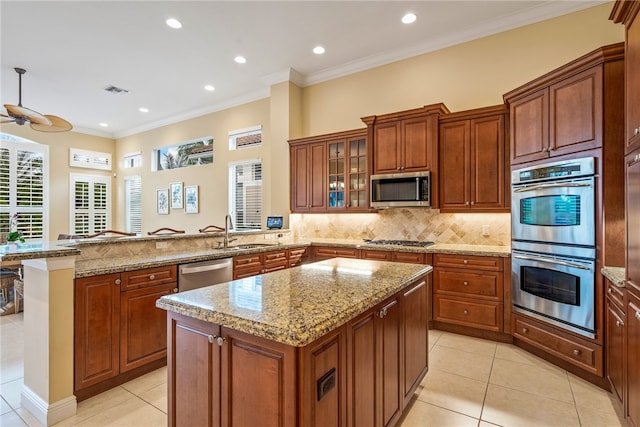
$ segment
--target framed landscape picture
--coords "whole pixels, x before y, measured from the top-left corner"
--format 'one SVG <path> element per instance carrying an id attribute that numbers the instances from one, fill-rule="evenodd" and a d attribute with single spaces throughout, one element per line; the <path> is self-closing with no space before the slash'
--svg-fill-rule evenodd
<path id="1" fill-rule="evenodd" d="M 169 192 L 167 188 L 163 189 L 157 189 L 157 213 L 161 215 L 165 215 L 169 214 Z"/>
<path id="2" fill-rule="evenodd" d="M 170 188 L 171 206 L 172 209 L 183 209 L 183 182 L 175 182 L 170 184 Z"/>
<path id="3" fill-rule="evenodd" d="M 185 213 L 198 213 L 199 206 L 198 205 L 198 185 L 194 185 L 190 186 L 185 186 Z"/>

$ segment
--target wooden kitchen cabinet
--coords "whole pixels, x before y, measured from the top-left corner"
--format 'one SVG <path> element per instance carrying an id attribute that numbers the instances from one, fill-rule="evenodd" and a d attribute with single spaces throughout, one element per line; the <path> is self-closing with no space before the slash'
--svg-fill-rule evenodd
<path id="1" fill-rule="evenodd" d="M 615 132 L 610 132 L 604 124 L 604 114 L 622 114 L 619 101 L 623 95 L 623 87 L 621 83 L 624 75 L 624 45 L 621 43 L 600 48 L 504 95 L 505 101 L 509 107 L 510 125 L 510 156 L 512 165 L 541 160 L 601 147 L 611 138 L 616 139 Z"/>
<path id="2" fill-rule="evenodd" d="M 359 258 L 359 250 L 355 248 L 345 247 L 317 246 L 312 246 L 312 257 L 313 261 L 319 261 L 327 259 L 339 257 L 346 258 Z"/>
<path id="3" fill-rule="evenodd" d="M 290 144 L 291 208 L 292 212 L 364 212 L 369 210 L 369 176 L 367 134 L 366 128 L 291 140 Z"/>
<path id="4" fill-rule="evenodd" d="M 420 253 L 389 251 L 369 249 L 362 249 L 360 252 L 360 259 L 367 259 L 383 261 L 389 261 L 410 263 L 421 264 L 425 264 L 425 254 Z"/>
<path id="5" fill-rule="evenodd" d="M 309 247 L 303 247 L 301 248 L 296 248 L 288 249 L 287 253 L 288 267 L 291 268 L 302 265 L 302 264 L 306 263 L 309 257 Z"/>
<path id="6" fill-rule="evenodd" d="M 119 371 L 120 286 L 121 281 L 119 273 L 75 279 L 74 342 L 74 390 L 82 389 L 94 385 L 118 375 Z"/>
<path id="7" fill-rule="evenodd" d="M 289 267 L 289 262 L 287 258 L 287 249 L 237 256 L 233 258 L 233 279 L 239 279 L 280 270 L 285 269 Z"/>
<path id="8" fill-rule="evenodd" d="M 625 187 L 626 211 L 626 286 L 637 295 L 640 295 L 640 149 L 638 149 L 625 157 L 625 162 L 626 166 Z"/>
<path id="9" fill-rule="evenodd" d="M 497 106 L 444 115 L 440 117 L 439 147 L 440 206 L 441 212 L 452 212 L 489 211 L 494 212 L 511 210 L 507 200 L 509 181 L 509 167 L 505 147 L 505 106 Z"/>
<path id="10" fill-rule="evenodd" d="M 290 160 L 291 212 L 325 212 L 327 205 L 326 183 L 327 179 L 327 171 L 325 162 L 327 158 L 326 149 L 327 151 L 326 142 L 315 142 L 317 143 L 294 145 L 290 146 Z"/>
<path id="11" fill-rule="evenodd" d="M 497 332 L 504 332 L 504 267 L 503 260 L 498 257 L 488 257 L 447 254 L 434 254 L 433 305 L 433 320 L 441 323 L 458 325 Z"/>
<path id="12" fill-rule="evenodd" d="M 75 393 L 82 398 L 89 397 L 110 387 L 99 388 L 104 384 L 109 383 L 111 387 L 131 379 L 148 371 L 150 366 L 158 367 L 164 364 L 166 356 L 166 311 L 157 308 L 154 303 L 160 297 L 177 291 L 177 265 L 145 269 L 128 272 L 80 278 L 75 280 L 74 341 L 74 351 Z"/>
<path id="13" fill-rule="evenodd" d="M 618 288 L 607 279 L 605 280 L 607 290 L 606 315 L 605 323 L 606 329 L 605 341 L 606 367 L 606 375 L 610 383 L 612 392 L 624 406 L 625 399 L 626 377 L 626 329 L 625 296 L 626 292 L 624 288 Z"/>
<path id="14" fill-rule="evenodd" d="M 372 138 L 372 174 L 426 171 L 437 171 L 438 116 L 449 112 L 444 104 L 434 104 L 415 109 L 377 116 L 369 116 L 362 119 L 369 127 Z"/>
<path id="15" fill-rule="evenodd" d="M 610 16 L 610 19 L 617 23 L 622 23 L 625 27 L 625 94 L 626 152 L 627 154 L 640 147 L 640 17 L 640 2 L 636 1 L 616 1 Z"/>
<path id="16" fill-rule="evenodd" d="M 640 427 L 640 297 L 632 292 L 627 292 L 628 301 L 626 311 L 628 321 L 627 326 L 627 419 L 631 426 Z"/>

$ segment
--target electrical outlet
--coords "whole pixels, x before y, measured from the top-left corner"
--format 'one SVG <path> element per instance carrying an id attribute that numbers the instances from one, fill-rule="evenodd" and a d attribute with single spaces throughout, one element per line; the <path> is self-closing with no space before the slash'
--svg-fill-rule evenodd
<path id="1" fill-rule="evenodd" d="M 488 225 L 483 225 L 482 228 L 482 235 L 485 236 L 489 236 L 490 234 L 490 226 Z"/>
<path id="2" fill-rule="evenodd" d="M 156 249 L 167 249 L 168 247 L 168 242 L 156 242 Z"/>
<path id="3" fill-rule="evenodd" d="M 266 233 L 264 236 L 265 240 L 270 240 L 274 239 L 274 235 L 269 233 Z"/>

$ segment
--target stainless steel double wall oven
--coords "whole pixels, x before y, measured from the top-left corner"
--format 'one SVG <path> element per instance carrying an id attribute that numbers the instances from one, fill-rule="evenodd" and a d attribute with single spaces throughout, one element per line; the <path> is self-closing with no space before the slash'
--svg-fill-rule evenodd
<path id="1" fill-rule="evenodd" d="M 515 310 L 591 338 L 595 338 L 595 261 L 596 255 L 595 238 L 595 158 L 587 157 L 532 166 L 512 171 L 512 281 L 513 305 Z"/>

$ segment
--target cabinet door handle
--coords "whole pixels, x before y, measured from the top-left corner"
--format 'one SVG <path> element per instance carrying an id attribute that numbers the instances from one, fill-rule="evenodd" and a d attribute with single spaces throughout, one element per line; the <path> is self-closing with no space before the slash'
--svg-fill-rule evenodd
<path id="1" fill-rule="evenodd" d="M 469 312 L 466 308 L 463 312 L 464 315 L 468 315 L 469 313 Z"/>
<path id="2" fill-rule="evenodd" d="M 226 338 L 217 336 L 215 335 L 209 335 L 208 338 L 208 342 L 213 344 L 214 343 L 219 344 L 217 345 L 222 346 L 226 340 Z"/>
<path id="3" fill-rule="evenodd" d="M 640 134 L 640 126 L 639 128 L 635 128 L 633 134 L 636 135 Z"/>
<path id="4" fill-rule="evenodd" d="M 636 319 L 639 320 L 640 320 L 640 311 L 636 311 L 635 316 Z"/>
<path id="5" fill-rule="evenodd" d="M 612 294 L 613 292 L 612 288 L 609 288 L 608 291 L 609 294 Z"/>
<path id="6" fill-rule="evenodd" d="M 121 283 L 121 279 L 119 278 L 115 280 L 114 283 L 116 285 L 120 285 Z"/>
<path id="7" fill-rule="evenodd" d="M 468 206 L 470 203 L 469 201 L 466 201 L 465 204 L 466 205 Z"/>
<path id="8" fill-rule="evenodd" d="M 155 276 L 156 275 L 152 274 L 149 276 L 149 280 L 155 280 Z"/>
<path id="9" fill-rule="evenodd" d="M 475 203 L 476 202 L 472 201 L 469 203 L 473 206 Z"/>
<path id="10" fill-rule="evenodd" d="M 620 327 L 624 326 L 624 323 L 619 320 L 616 320 L 616 326 Z"/>
<path id="11" fill-rule="evenodd" d="M 640 154 L 636 154 L 634 158 L 634 162 L 639 162 L 640 160 Z"/>
<path id="12" fill-rule="evenodd" d="M 381 318 L 384 318 L 386 316 L 387 312 L 387 308 L 386 307 L 382 309 L 378 312 L 378 316 Z"/>

